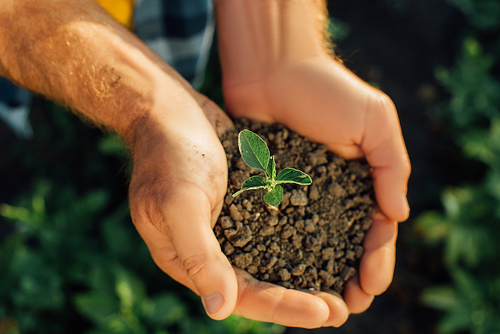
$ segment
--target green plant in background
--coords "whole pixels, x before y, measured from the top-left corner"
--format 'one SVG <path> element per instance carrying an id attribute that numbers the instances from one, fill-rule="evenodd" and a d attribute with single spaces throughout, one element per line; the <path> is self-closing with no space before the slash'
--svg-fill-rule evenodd
<path id="1" fill-rule="evenodd" d="M 349 34 L 351 28 L 349 24 L 340 20 L 337 18 L 333 17 L 329 17 L 328 28 L 328 32 L 330 35 L 332 42 L 337 42 L 346 39 Z M 333 47 L 335 47 L 335 44 L 333 44 Z"/>
<path id="2" fill-rule="evenodd" d="M 500 12 L 500 2 L 497 0 L 446 0 L 449 2 L 459 8 L 466 16 L 471 25 L 480 30 L 489 30 L 493 31 L 500 28 L 500 20 L 499 16 Z"/>
<path id="3" fill-rule="evenodd" d="M 283 201 L 283 189 L 279 184 L 287 183 L 291 183 L 303 185 L 308 185 L 312 183 L 311 178 L 305 173 L 299 170 L 291 168 L 285 168 L 276 175 L 275 156 L 270 156 L 270 152 L 267 145 L 261 137 L 249 130 L 242 130 L 238 136 L 238 144 L 240 153 L 243 159 L 248 166 L 261 170 L 265 173 L 265 178 L 261 176 L 253 176 L 243 182 L 241 189 L 232 196 L 234 197 L 247 190 L 264 188 L 269 191 L 262 197 L 266 203 L 272 206 L 277 206 Z"/>
<path id="4" fill-rule="evenodd" d="M 450 284 L 432 287 L 424 291 L 422 299 L 425 304 L 443 311 L 439 329 L 443 333 L 461 333 L 468 332 L 476 334 L 500 333 L 500 245 L 497 240 L 500 233 L 500 81 L 494 74 L 495 59 L 500 58 L 500 49 L 494 45 L 500 46 L 500 38 L 495 39 L 490 54 L 486 54 L 477 38 L 470 36 L 464 39 L 462 51 L 453 69 L 438 68 L 436 75 L 438 81 L 449 91 L 451 98 L 442 108 L 443 116 L 446 118 L 450 135 L 461 148 L 465 158 L 474 159 L 485 165 L 486 173 L 473 183 L 447 188 L 442 195 L 443 212 L 432 211 L 421 215 L 417 221 L 417 227 L 431 247 L 442 247 L 444 263 L 449 271 Z M 449 0 L 463 10 L 479 36 L 481 30 L 500 27 L 500 1 Z"/>

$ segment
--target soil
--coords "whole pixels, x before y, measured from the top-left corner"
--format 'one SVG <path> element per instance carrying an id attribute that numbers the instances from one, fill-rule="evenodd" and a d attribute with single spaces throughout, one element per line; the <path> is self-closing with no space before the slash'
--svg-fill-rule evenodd
<path id="1" fill-rule="evenodd" d="M 271 125 L 243 119 L 235 121 L 236 130 L 228 133 L 221 140 L 227 155 L 229 172 L 228 189 L 223 208 L 214 230 L 223 251 L 233 265 L 245 270 L 257 279 L 296 289 L 333 290 L 341 294 L 346 281 L 355 275 L 363 250 L 363 242 L 366 231 L 370 228 L 374 204 L 373 186 L 370 176 L 370 166 L 364 161 L 346 161 L 337 155 L 328 151 L 325 145 L 312 142 L 279 124 Z M 271 207 L 261 199 L 267 190 L 249 190 L 233 198 L 232 194 L 239 190 L 243 182 L 253 175 L 264 175 L 261 171 L 248 167 L 241 158 L 237 144 L 237 135 L 241 129 L 249 129 L 261 136 L 268 145 L 271 155 L 275 155 L 277 172 L 286 167 L 297 168 L 309 174 L 313 182 L 308 186 L 284 184 L 284 201 L 277 207 Z"/>

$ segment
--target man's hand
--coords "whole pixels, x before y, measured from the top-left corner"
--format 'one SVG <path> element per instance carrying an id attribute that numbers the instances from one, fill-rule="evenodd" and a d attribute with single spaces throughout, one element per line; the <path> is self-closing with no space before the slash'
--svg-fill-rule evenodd
<path id="1" fill-rule="evenodd" d="M 232 125 L 226 115 L 212 102 L 197 93 L 194 97 L 198 104 L 186 102 L 184 111 L 176 118 L 149 117 L 136 125 L 135 141 L 131 143 L 134 166 L 129 192 L 131 213 L 135 226 L 146 243 L 156 264 L 167 274 L 200 295 L 207 312 L 213 319 L 222 319 L 234 313 L 253 319 L 300 327 L 338 326 L 347 320 L 348 310 L 341 298 L 325 293 L 314 293 L 291 290 L 272 284 L 258 281 L 242 270 L 232 268 L 221 249 L 212 231 L 221 209 L 227 188 L 227 168 L 225 155 L 215 133 L 221 134 Z M 203 116 L 190 118 L 189 114 Z"/>
<path id="2" fill-rule="evenodd" d="M 410 166 L 395 107 L 386 95 L 363 82 L 325 52 L 322 43 L 321 27 L 326 15 L 323 1 L 316 0 L 282 1 L 256 1 L 251 4 L 243 1 L 218 0 L 217 4 L 219 43 L 223 73 L 223 86 L 227 110 L 235 117 L 247 117 L 269 122 L 279 122 L 315 141 L 327 144 L 330 149 L 347 159 L 365 158 L 373 168 L 372 173 L 377 201 L 380 209 L 373 217 L 373 225 L 367 234 L 364 244 L 365 250 L 360 266 L 359 277 L 352 279 L 346 286 L 344 297 L 351 313 L 358 313 L 367 309 L 375 296 L 385 291 L 392 281 L 395 262 L 395 245 L 397 234 L 397 222 L 406 220 L 409 213 L 406 195 Z"/>
<path id="3" fill-rule="evenodd" d="M 327 144 L 330 149 L 347 159 L 366 158 L 373 168 L 373 176 L 378 204 L 385 215 L 392 220 L 403 221 L 407 219 L 409 212 L 406 196 L 406 188 L 410 167 L 395 107 L 387 96 L 357 78 L 342 65 L 327 56 L 317 56 L 277 68 L 272 73 L 256 82 L 225 84 L 225 94 L 228 110 L 235 116 L 256 118 L 264 121 L 281 123 L 315 141 Z M 260 100 L 253 96 L 265 96 Z"/>
<path id="4" fill-rule="evenodd" d="M 372 228 L 368 232 L 365 242 L 365 252 L 361 260 L 360 273 L 358 281 L 354 280 L 347 285 L 344 297 L 352 313 L 363 312 L 370 304 L 374 295 L 378 295 L 385 291 L 392 281 L 395 262 L 395 245 L 397 233 L 397 221 L 406 220 L 408 213 L 408 207 L 406 201 L 406 184 L 409 174 L 409 164 L 395 109 L 391 101 L 383 94 L 364 83 L 330 58 L 311 58 L 302 62 L 281 68 L 263 81 L 226 87 L 225 93 L 228 109 L 236 116 L 244 116 L 271 122 L 279 122 L 315 141 L 325 143 L 333 151 L 348 159 L 365 157 L 372 167 L 375 190 L 378 204 L 382 212 L 374 215 Z M 266 100 L 253 99 L 247 93 L 265 89 Z M 246 108 L 238 110 L 238 99 Z"/>
<path id="5" fill-rule="evenodd" d="M 227 188 L 227 167 L 225 154 L 214 130 L 204 114 L 201 106 L 193 99 L 186 98 L 181 104 L 183 108 L 173 114 L 153 113 L 135 126 L 134 142 L 130 143 L 134 165 L 129 190 L 129 199 L 132 218 L 138 231 L 146 243 L 155 262 L 164 272 L 200 295 L 208 314 L 215 319 L 222 319 L 231 314 L 235 306 L 237 293 L 236 277 L 230 263 L 222 252 L 212 230 L 219 215 Z M 227 124 L 232 125 L 224 114 L 220 113 L 211 117 L 221 130 Z M 212 102 L 207 101 L 204 106 L 216 110 Z"/>

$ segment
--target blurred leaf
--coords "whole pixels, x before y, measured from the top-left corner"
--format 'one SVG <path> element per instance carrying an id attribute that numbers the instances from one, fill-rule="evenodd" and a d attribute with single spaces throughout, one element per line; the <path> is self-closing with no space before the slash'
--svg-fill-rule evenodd
<path id="1" fill-rule="evenodd" d="M 96 214 L 101 212 L 109 202 L 109 192 L 105 190 L 101 189 L 97 189 L 88 193 L 82 198 L 75 203 L 72 208 L 72 213 L 78 217 L 83 217 L 92 216 Z"/>
<path id="2" fill-rule="evenodd" d="M 424 235 L 425 240 L 431 244 L 435 245 L 440 242 L 447 237 L 449 233 L 450 227 L 445 219 L 442 214 L 436 211 L 429 211 L 420 215 L 417 219 L 415 227 L 418 231 Z"/>
<path id="3" fill-rule="evenodd" d="M 9 205 L 4 203 L 0 205 L 0 215 L 6 218 L 8 218 L 14 220 L 19 220 L 24 221 L 28 220 L 30 216 L 30 212 L 27 208 L 21 207 L 17 207 Z"/>
<path id="4" fill-rule="evenodd" d="M 328 31 L 331 36 L 333 41 L 337 42 L 343 40 L 349 35 L 351 28 L 349 24 L 340 20 L 339 19 L 334 17 L 329 17 Z"/>
<path id="5" fill-rule="evenodd" d="M 471 197 L 467 190 L 455 188 L 449 189 L 444 192 L 442 196 L 442 201 L 446 214 L 449 219 L 456 219 L 460 216 L 461 208 L 462 203 L 469 201 Z"/>
<path id="6" fill-rule="evenodd" d="M 491 74 L 492 67 L 494 63 L 494 58 L 490 55 L 483 54 L 482 47 L 474 37 L 469 37 L 464 40 L 463 44 L 462 53 L 455 68 L 451 70 L 442 68 L 436 69 L 436 78 L 451 92 L 451 99 L 446 110 L 452 121 L 451 128 L 456 128 L 456 131 L 461 131 L 466 128 L 469 129 L 487 122 L 490 118 L 500 114 L 499 108 L 500 94 L 500 83 Z M 461 136 L 461 132 L 456 133 Z"/>
<path id="7" fill-rule="evenodd" d="M 164 293 L 157 295 L 142 304 L 142 314 L 146 321 L 156 326 L 168 326 L 178 322 L 188 316 L 186 307 L 181 299 L 173 293 Z"/>
<path id="8" fill-rule="evenodd" d="M 79 311 L 93 321 L 98 327 L 109 330 L 112 333 L 130 333 L 139 334 L 146 333 L 145 327 L 141 324 L 136 313 L 137 303 L 142 303 L 145 297 L 143 282 L 123 268 L 117 265 L 112 265 L 105 268 L 101 268 L 95 271 L 92 280 L 93 291 L 75 296 L 74 302 Z M 110 282 L 113 286 L 112 290 L 110 287 Z"/>
<path id="9" fill-rule="evenodd" d="M 100 152 L 106 155 L 112 155 L 116 156 L 121 157 L 127 156 L 128 152 L 125 142 L 117 135 L 109 134 L 102 137 L 98 144 L 98 148 Z"/>
<path id="10" fill-rule="evenodd" d="M 452 4 L 458 7 L 468 18 L 471 23 L 476 27 L 481 30 L 492 30 L 500 28 L 500 2 L 497 0 L 447 0 Z"/>
<path id="11" fill-rule="evenodd" d="M 471 267 L 477 266 L 484 258 L 484 256 L 491 252 L 491 241 L 488 235 L 488 231 L 482 226 L 471 227 L 455 226 L 450 232 L 446 245 L 445 260 L 449 266 L 453 266 L 462 260 L 466 266 Z"/>
<path id="12" fill-rule="evenodd" d="M 247 334 L 280 334 L 284 332 L 286 328 L 282 326 L 270 323 L 266 323 L 248 319 L 236 315 L 232 315 L 223 321 L 228 325 L 228 329 L 230 333 Z"/>
<path id="13" fill-rule="evenodd" d="M 464 304 L 460 302 L 455 305 L 455 309 L 451 312 L 445 314 L 443 318 L 440 322 L 439 327 L 440 332 L 445 334 L 466 331 L 470 328 L 470 315 Z"/>
<path id="14" fill-rule="evenodd" d="M 490 122 L 490 127 L 487 129 L 471 129 L 460 139 L 466 155 L 481 161 L 493 168 L 500 166 L 500 117 L 493 117 Z"/>
<path id="15" fill-rule="evenodd" d="M 135 318 L 133 314 L 122 314 L 115 313 L 106 318 L 106 322 L 104 328 L 108 330 L 108 333 L 125 334 L 146 334 L 146 330 L 139 321 Z"/>
<path id="16" fill-rule="evenodd" d="M 108 266 L 95 266 L 91 271 L 87 278 L 87 282 L 90 288 L 100 293 L 111 295 L 115 295 L 115 281 L 114 276 Z"/>
<path id="17" fill-rule="evenodd" d="M 110 294 L 106 294 L 101 292 L 88 292 L 90 293 L 75 295 L 74 302 L 79 312 L 80 312 L 86 316 L 94 322 L 98 324 L 104 324 L 108 321 L 109 317 L 119 311 L 119 304 L 118 299 L 114 296 Z"/>
<path id="18" fill-rule="evenodd" d="M 17 279 L 16 287 L 12 287 L 12 299 L 15 304 L 20 307 L 30 307 L 38 309 L 56 309 L 62 306 L 65 300 L 62 288 L 62 278 L 54 267 L 47 263 L 41 255 L 24 248 L 21 252 L 15 252 L 11 268 L 13 276 Z"/>
<path id="19" fill-rule="evenodd" d="M 427 306 L 445 311 L 451 309 L 457 304 L 458 300 L 455 290 L 450 286 L 440 286 L 428 288 L 424 290 L 421 296 L 422 302 Z"/>
<path id="20" fill-rule="evenodd" d="M 130 253 L 136 254 L 137 250 L 132 247 L 136 242 L 133 241 L 139 237 L 136 235 L 132 236 L 129 229 L 124 226 L 127 222 L 131 224 L 129 217 L 128 206 L 125 205 L 120 208 L 112 215 L 103 220 L 102 224 L 104 239 L 111 254 L 120 259 Z"/>
<path id="21" fill-rule="evenodd" d="M 137 277 L 130 272 L 119 266 L 113 266 L 113 272 L 115 276 L 115 289 L 116 293 L 120 300 L 121 305 L 121 309 L 132 310 L 133 307 L 141 303 L 144 299 L 146 295 L 145 291 L 145 287 L 142 281 Z"/>

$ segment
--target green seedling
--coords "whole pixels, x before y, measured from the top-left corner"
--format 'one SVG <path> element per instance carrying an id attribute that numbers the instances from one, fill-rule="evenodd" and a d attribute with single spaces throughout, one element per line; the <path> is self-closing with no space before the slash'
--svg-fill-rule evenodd
<path id="1" fill-rule="evenodd" d="M 264 201 L 271 206 L 276 206 L 280 204 L 283 199 L 283 189 L 279 184 L 286 183 L 293 183 L 303 185 L 308 185 L 312 183 L 310 176 L 299 170 L 292 168 L 285 168 L 276 175 L 275 156 L 270 156 L 270 152 L 265 142 L 261 137 L 249 130 L 242 130 L 238 136 L 238 144 L 241 156 L 245 163 L 249 166 L 260 170 L 265 173 L 265 178 L 261 176 L 253 176 L 243 182 L 241 190 L 232 195 L 234 197 L 247 190 L 265 188 L 269 191 L 263 197 Z"/>

